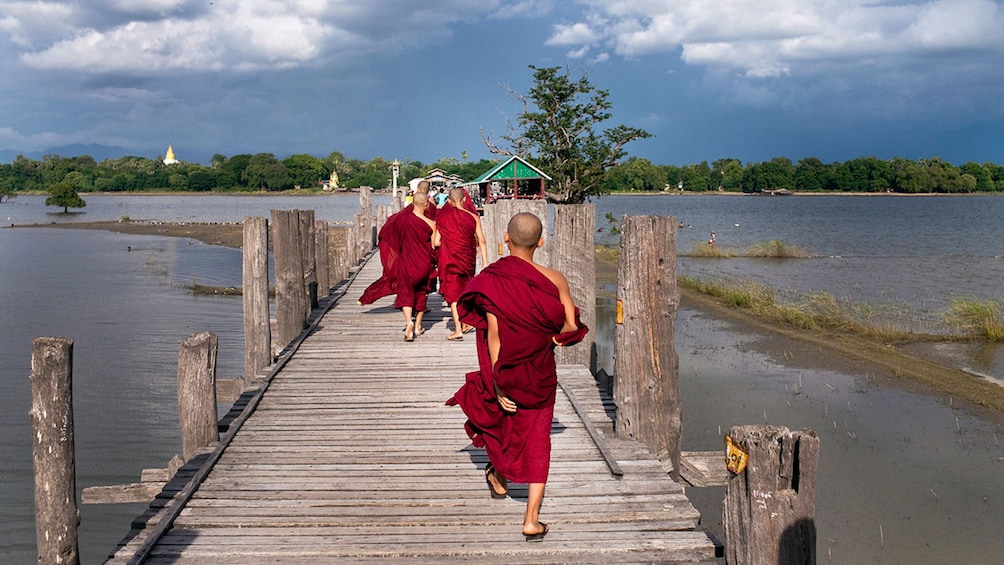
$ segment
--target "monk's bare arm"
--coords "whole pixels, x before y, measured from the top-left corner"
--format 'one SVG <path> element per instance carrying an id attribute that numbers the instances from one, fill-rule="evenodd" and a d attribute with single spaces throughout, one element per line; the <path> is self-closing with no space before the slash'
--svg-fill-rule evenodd
<path id="1" fill-rule="evenodd" d="M 481 219 L 476 215 L 473 214 L 476 220 L 476 229 L 475 233 L 482 260 L 482 269 L 488 265 L 488 256 L 486 239 L 483 231 Z"/>
<path id="2" fill-rule="evenodd" d="M 438 229 L 435 225 L 432 236 L 432 240 L 431 244 L 434 249 L 440 247 L 441 243 L 441 235 Z"/>
<path id="3" fill-rule="evenodd" d="M 491 313 L 486 313 L 488 332 L 487 336 L 489 357 L 493 370 L 498 359 L 501 346 L 499 335 L 497 317 Z M 495 391 L 498 403 L 502 409 L 506 412 L 512 413 L 516 411 L 516 404 L 509 398 L 502 394 L 496 383 L 495 386 Z"/>
<path id="4" fill-rule="evenodd" d="M 564 314 L 564 323 L 560 333 L 574 331 L 578 329 L 575 319 L 575 307 L 567 281 L 563 274 L 558 271 L 535 264 L 538 270 L 548 278 L 558 288 L 559 300 L 563 306 Z"/>

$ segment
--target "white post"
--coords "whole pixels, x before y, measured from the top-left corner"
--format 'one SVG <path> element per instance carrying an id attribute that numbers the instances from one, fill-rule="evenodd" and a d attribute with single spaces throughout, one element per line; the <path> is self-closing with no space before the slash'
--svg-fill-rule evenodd
<path id="1" fill-rule="evenodd" d="M 401 163 L 396 160 L 392 164 L 392 194 L 394 199 L 396 199 L 398 194 L 398 180 L 400 169 Z"/>

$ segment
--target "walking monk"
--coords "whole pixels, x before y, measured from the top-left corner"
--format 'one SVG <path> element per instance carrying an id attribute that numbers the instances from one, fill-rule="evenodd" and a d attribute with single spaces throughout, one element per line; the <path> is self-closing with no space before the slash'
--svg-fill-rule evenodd
<path id="1" fill-rule="evenodd" d="M 465 428 L 475 447 L 485 447 L 489 460 L 485 475 L 492 498 L 506 497 L 508 480 L 528 484 L 528 495 L 522 530 L 527 541 L 541 541 L 550 528 L 538 520 L 550 463 L 550 435 L 557 384 L 556 366 L 553 349 L 557 345 L 571 345 L 581 340 L 588 330 L 580 321 L 563 274 L 532 262 L 534 253 L 543 243 L 541 221 L 531 213 L 521 213 L 511 218 L 504 237 L 511 253 L 483 269 L 468 285 L 458 304 L 461 320 L 476 326 L 479 371 L 468 373 L 464 384 L 446 404 L 460 405 L 468 419 Z"/>
<path id="2" fill-rule="evenodd" d="M 446 204 L 438 211 L 436 219 L 438 242 L 434 240 L 433 245 L 439 247 L 438 260 L 439 292 L 450 307 L 455 329 L 447 340 L 462 340 L 464 331 L 458 314 L 457 303 L 468 282 L 474 277 L 476 268 L 477 250 L 479 250 L 483 267 L 488 264 L 487 246 L 480 217 L 464 208 L 466 192 L 461 188 L 452 188 L 449 192 Z"/>
<path id="3" fill-rule="evenodd" d="M 404 341 L 413 341 L 416 335 L 421 335 L 424 331 L 421 326 L 426 306 L 429 282 L 433 269 L 433 255 L 432 240 L 436 230 L 435 223 L 425 216 L 425 210 L 429 204 L 427 193 L 415 192 L 412 205 L 391 216 L 380 233 L 380 248 L 384 270 L 382 276 L 368 287 L 359 300 L 359 304 L 369 304 L 386 295 L 396 294 L 394 307 L 402 310 L 406 320 Z M 383 259 L 386 252 L 388 259 Z"/>

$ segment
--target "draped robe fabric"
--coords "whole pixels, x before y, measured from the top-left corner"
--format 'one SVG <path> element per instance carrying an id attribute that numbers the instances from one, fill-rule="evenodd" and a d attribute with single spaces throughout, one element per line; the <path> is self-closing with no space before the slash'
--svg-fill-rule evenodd
<path id="1" fill-rule="evenodd" d="M 448 305 L 458 301 L 465 287 L 474 276 L 476 268 L 477 248 L 476 230 L 477 220 L 473 215 L 464 210 L 457 208 L 450 203 L 438 211 L 436 222 L 441 238 L 438 261 L 439 291 Z"/>
<path id="2" fill-rule="evenodd" d="M 370 304 L 385 296 L 396 293 L 395 308 L 412 307 L 418 310 L 425 310 L 429 280 L 433 270 L 433 251 L 431 245 L 432 228 L 422 219 L 415 215 L 413 207 L 408 207 L 391 216 L 380 232 L 379 246 L 384 270 L 381 277 L 367 288 L 358 301 L 363 304 Z"/>
<path id="3" fill-rule="evenodd" d="M 560 334 L 564 321 L 564 311 L 555 285 L 532 264 L 516 257 L 507 256 L 487 267 L 469 283 L 458 304 L 461 320 L 476 327 L 479 370 L 466 375 L 465 383 L 446 404 L 460 406 L 468 418 L 465 428 L 474 446 L 485 448 L 490 460 L 500 473 L 511 481 L 529 483 L 546 483 L 549 471 L 551 426 L 557 385 L 557 375 L 553 349 L 556 343 L 571 345 L 581 340 L 589 329 L 579 323 L 579 330 Z M 501 346 L 494 369 L 491 365 L 487 342 L 487 313 L 493 313 L 498 321 Z M 512 414 L 505 413 L 498 404 L 495 390 L 517 403 L 517 411 Z"/>

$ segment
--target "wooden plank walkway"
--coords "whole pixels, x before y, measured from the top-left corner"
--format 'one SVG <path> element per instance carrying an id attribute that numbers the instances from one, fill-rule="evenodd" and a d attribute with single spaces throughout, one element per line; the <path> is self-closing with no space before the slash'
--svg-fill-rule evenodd
<path id="1" fill-rule="evenodd" d="M 357 274 L 344 297 L 315 322 L 317 327 L 257 396 L 245 395 L 248 410 L 235 419 L 219 447 L 184 466 L 146 514 L 135 520 L 133 529 L 110 563 L 349 563 L 369 561 L 457 563 L 636 563 L 714 562 L 714 543 L 697 527 L 699 516 L 680 487 L 642 445 L 601 435 L 610 422 L 592 376 L 584 367 L 561 366 L 562 388 L 575 391 L 571 397 L 559 390 L 554 423 L 551 472 L 541 516 L 552 528 L 543 543 L 526 543 L 520 533 L 527 485 L 513 484 L 506 500 L 491 500 L 482 471 L 487 461 L 483 451 L 472 447 L 463 431 L 464 416 L 459 408 L 443 405 L 477 364 L 473 337 L 457 342 L 446 341 L 448 312 L 438 295 L 431 296 L 425 334 L 410 343 L 403 342 L 403 322 L 390 297 L 368 306 L 358 306 L 355 299 L 380 271 L 375 255 Z M 614 476 L 598 445 L 614 456 L 621 476 Z M 601 441 L 593 441 L 589 428 L 600 428 Z"/>

